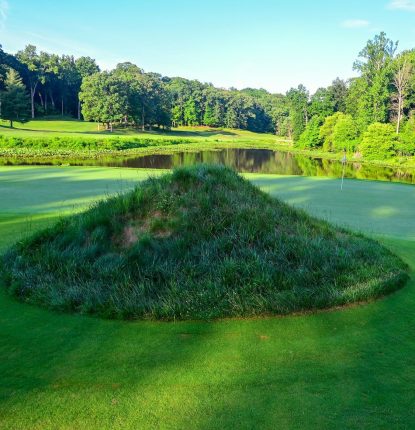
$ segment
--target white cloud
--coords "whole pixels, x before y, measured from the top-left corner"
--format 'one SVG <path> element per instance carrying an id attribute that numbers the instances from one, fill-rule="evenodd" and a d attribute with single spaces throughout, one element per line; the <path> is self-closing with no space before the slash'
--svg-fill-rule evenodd
<path id="1" fill-rule="evenodd" d="M 390 9 L 397 10 L 401 10 L 415 12 L 415 1 L 413 0 L 393 0 L 389 3 L 388 8 Z"/>
<path id="2" fill-rule="evenodd" d="M 351 20 L 346 20 L 341 23 L 341 26 L 345 28 L 361 28 L 368 27 L 370 24 L 370 22 L 366 20 L 360 19 L 349 19 Z"/>

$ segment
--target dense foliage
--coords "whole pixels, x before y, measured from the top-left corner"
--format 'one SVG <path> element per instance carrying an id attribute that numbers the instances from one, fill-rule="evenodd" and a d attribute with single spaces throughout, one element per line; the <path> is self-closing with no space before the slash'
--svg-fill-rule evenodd
<path id="1" fill-rule="evenodd" d="M 184 319 L 258 315 L 273 313 L 280 314 L 345 304 L 381 295 L 398 288 L 407 278 L 405 264 L 376 242 L 331 226 L 272 198 L 227 168 L 203 165 L 182 168 L 160 178 L 149 180 L 131 192 L 99 203 L 87 212 L 63 220 L 55 226 L 19 243 L 6 254 L 3 260 L 3 272 L 7 290 L 22 300 L 60 310 L 97 314 L 112 318 L 137 318 Z"/>
<path id="2" fill-rule="evenodd" d="M 4 84 L 5 88 L 2 94 L 0 102 L 0 114 L 2 118 L 8 120 L 10 123 L 10 127 L 13 128 L 13 121 L 19 121 L 23 122 L 27 118 L 28 110 L 28 97 L 23 83 L 17 72 L 13 69 L 9 69 L 6 73 Z"/>
<path id="3" fill-rule="evenodd" d="M 113 126 L 137 126 L 142 129 L 155 127 L 166 127 L 186 125 L 191 126 L 204 125 L 212 127 L 223 127 L 245 129 L 256 132 L 269 132 L 284 136 L 292 134 L 289 118 L 292 113 L 286 97 L 279 94 L 271 94 L 265 90 L 247 89 L 243 90 L 215 88 L 212 84 L 207 84 L 194 80 L 164 77 L 155 73 L 147 73 L 135 65 L 127 62 L 119 64 L 113 71 L 100 71 L 94 60 L 88 57 L 75 58 L 71 56 L 61 56 L 37 51 L 35 46 L 29 45 L 15 55 L 8 54 L 0 49 L 0 95 L 4 89 L 5 77 L 8 70 L 12 69 L 21 76 L 29 96 L 27 103 L 26 116 L 33 118 L 45 115 L 70 115 L 103 124 L 112 131 Z"/>
<path id="4" fill-rule="evenodd" d="M 330 152 L 358 152 L 369 158 L 385 159 L 397 156 L 411 156 L 415 154 L 415 124 L 412 118 L 415 107 L 415 49 L 396 54 L 398 43 L 388 39 L 383 32 L 365 45 L 354 65 L 360 76 L 346 82 L 336 78 L 328 88 L 320 88 L 312 96 L 302 84 L 284 94 L 271 94 L 265 90 L 248 88 L 242 90 L 217 88 L 210 84 L 178 77 L 169 78 L 155 73 L 147 73 L 132 63 L 120 63 L 114 70 L 101 72 L 93 59 L 86 57 L 59 56 L 38 51 L 31 44 L 14 56 L 0 50 L 0 96 L 6 105 L 11 94 L 10 75 L 18 83 L 19 112 L 10 113 L 4 109 L 0 117 L 10 120 L 24 120 L 31 108 L 31 117 L 58 113 L 68 114 L 104 125 L 112 131 L 113 127 L 133 126 L 145 129 L 156 127 L 168 128 L 172 126 L 200 126 L 236 128 L 291 137 L 297 147 L 304 149 L 320 148 Z M 375 150 L 379 133 L 382 127 L 372 124 L 392 124 L 396 136 L 381 134 L 388 141 Z M 21 94 L 25 87 L 27 94 Z"/>
<path id="5" fill-rule="evenodd" d="M 359 53 L 359 58 L 354 65 L 355 70 L 359 72 L 360 76 L 349 81 L 347 87 L 342 87 L 338 81 L 336 94 L 340 95 L 341 102 L 330 104 L 324 96 L 325 89 L 318 90 L 307 104 L 309 115 L 303 122 L 304 130 L 300 136 L 295 136 L 295 145 L 301 148 L 321 148 L 325 151 L 334 152 L 359 152 L 365 159 L 382 160 L 400 156 L 413 156 L 415 152 L 415 50 L 405 51 L 396 55 L 398 43 L 387 38 L 382 32 L 372 40 L 369 40 L 365 48 Z"/>

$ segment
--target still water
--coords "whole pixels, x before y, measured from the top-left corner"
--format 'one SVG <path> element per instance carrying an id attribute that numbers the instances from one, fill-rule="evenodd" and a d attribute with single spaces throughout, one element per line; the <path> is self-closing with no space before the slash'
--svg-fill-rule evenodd
<path id="1" fill-rule="evenodd" d="M 240 172 L 289 175 L 320 176 L 341 177 L 343 168 L 340 162 L 278 151 L 261 149 L 233 149 L 210 150 L 194 152 L 179 152 L 171 154 L 158 154 L 124 157 L 106 157 L 94 159 L 38 159 L 34 158 L 24 160 L 2 158 L 1 165 L 56 165 L 61 164 L 77 166 L 99 166 L 137 168 L 168 169 L 180 166 L 187 166 L 199 163 L 208 163 L 223 164 L 231 167 Z M 345 168 L 345 177 L 350 178 L 395 181 L 410 183 L 415 183 L 415 169 L 404 169 L 376 166 L 360 163 L 348 163 Z"/>

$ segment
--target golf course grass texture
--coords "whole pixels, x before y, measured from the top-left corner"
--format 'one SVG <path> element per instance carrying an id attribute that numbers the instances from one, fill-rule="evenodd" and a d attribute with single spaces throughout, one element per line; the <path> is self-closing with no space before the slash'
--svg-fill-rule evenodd
<path id="1" fill-rule="evenodd" d="M 404 288 L 372 303 L 332 311 L 278 318 L 228 319 L 215 322 L 187 321 L 172 323 L 144 321 L 113 321 L 51 311 L 19 302 L 0 288 L 0 429 L 160 429 L 285 428 L 391 428 L 406 429 L 415 427 L 415 337 L 415 321 L 412 310 L 415 306 L 414 272 L 415 264 L 415 188 L 409 185 L 347 179 L 342 193 L 337 179 L 249 174 L 244 176 L 269 194 L 324 220 L 373 237 L 404 260 L 410 266 L 410 280 Z M 4 252 L 17 241 L 25 240 L 37 231 L 53 225 L 61 218 L 87 209 L 93 201 L 131 190 L 141 181 L 160 172 L 146 170 L 74 167 L 0 167 L 0 251 Z"/>
<path id="2" fill-rule="evenodd" d="M 249 317 L 261 315 L 286 314 L 343 305 L 384 295 L 404 285 L 408 278 L 406 265 L 388 250 L 372 240 L 332 226 L 269 196 L 228 168 L 210 164 L 177 169 L 163 176 L 149 179 L 130 192 L 100 202 L 87 211 L 66 219 L 18 244 L 6 253 L 2 261 L 2 278 L 8 292 L 23 301 L 62 311 L 76 312 L 120 319 L 208 319 L 228 317 Z"/>

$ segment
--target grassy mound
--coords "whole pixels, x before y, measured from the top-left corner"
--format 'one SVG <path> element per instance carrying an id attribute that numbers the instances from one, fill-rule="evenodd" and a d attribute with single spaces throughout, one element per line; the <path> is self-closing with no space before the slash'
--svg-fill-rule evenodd
<path id="1" fill-rule="evenodd" d="M 7 290 L 22 300 L 60 310 L 95 314 L 110 318 L 190 319 L 279 314 L 336 306 L 379 296 L 399 288 L 407 279 L 406 266 L 400 259 L 374 241 L 312 218 L 267 195 L 229 169 L 222 167 L 201 165 L 190 168 L 182 168 L 160 178 L 148 180 L 131 192 L 99 203 L 86 212 L 63 220 L 56 225 L 14 246 L 2 259 L 2 273 Z"/>

